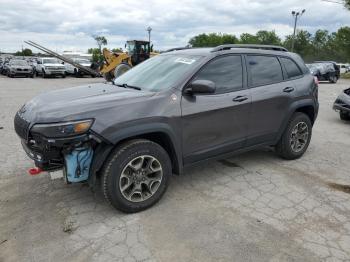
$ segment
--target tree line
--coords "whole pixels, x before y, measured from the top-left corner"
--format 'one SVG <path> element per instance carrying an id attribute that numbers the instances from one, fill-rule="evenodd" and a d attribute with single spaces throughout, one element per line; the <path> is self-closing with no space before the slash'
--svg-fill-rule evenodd
<path id="1" fill-rule="evenodd" d="M 295 37 L 294 52 L 300 54 L 306 62 L 312 62 L 318 60 L 330 60 L 345 63 L 350 61 L 350 27 L 340 27 L 337 32 L 331 32 L 319 29 L 313 34 L 305 30 L 298 30 Z M 273 31 L 260 30 L 255 34 L 243 33 L 238 37 L 232 34 L 214 33 L 203 33 L 191 38 L 188 43 L 193 47 L 212 47 L 224 44 L 252 44 L 275 45 L 283 46 L 290 50 L 291 49 L 293 36 L 289 35 L 283 40 Z"/>

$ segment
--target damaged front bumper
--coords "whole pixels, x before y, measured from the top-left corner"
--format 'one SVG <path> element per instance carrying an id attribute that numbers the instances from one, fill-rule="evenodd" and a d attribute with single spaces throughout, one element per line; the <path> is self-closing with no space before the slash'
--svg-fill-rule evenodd
<path id="1" fill-rule="evenodd" d="M 101 144 L 101 139 L 90 131 L 84 134 L 67 137 L 57 138 L 48 138 L 41 134 L 32 132 L 31 129 L 30 124 L 23 119 L 18 115 L 15 116 L 15 128 L 16 132 L 21 138 L 22 147 L 26 153 L 34 162 L 36 167 L 37 167 L 44 171 L 53 171 L 63 169 L 65 180 L 70 183 L 87 181 L 90 177 L 95 149 Z"/>
<path id="2" fill-rule="evenodd" d="M 336 111 L 338 111 L 350 113 L 350 88 L 349 88 L 347 89 L 346 89 L 338 96 L 333 105 L 333 109 Z"/>

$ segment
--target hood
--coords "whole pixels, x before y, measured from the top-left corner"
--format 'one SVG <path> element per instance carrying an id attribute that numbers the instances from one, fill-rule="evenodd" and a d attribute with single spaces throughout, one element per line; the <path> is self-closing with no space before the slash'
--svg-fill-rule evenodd
<path id="1" fill-rule="evenodd" d="M 91 65 L 91 63 L 81 63 L 79 64 L 86 67 L 90 67 Z"/>
<path id="2" fill-rule="evenodd" d="M 99 83 L 97 84 L 86 85 L 72 88 L 62 89 L 41 94 L 35 97 L 24 105 L 20 111 L 22 118 L 32 123 L 45 123 L 67 121 L 90 118 L 94 118 L 102 111 L 120 106 L 126 108 L 132 108 L 132 103 L 143 102 L 149 97 L 154 96 L 153 92 L 128 89 L 110 84 Z"/>

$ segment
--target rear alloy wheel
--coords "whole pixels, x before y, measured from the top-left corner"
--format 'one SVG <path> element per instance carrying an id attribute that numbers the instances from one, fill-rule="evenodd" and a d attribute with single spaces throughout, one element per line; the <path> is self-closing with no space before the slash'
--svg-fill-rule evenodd
<path id="1" fill-rule="evenodd" d="M 172 171 L 171 162 L 167 153 L 161 146 L 151 141 L 142 139 L 137 139 L 126 142 L 115 149 L 105 164 L 102 173 L 102 190 L 107 200 L 117 209 L 128 213 L 141 211 L 155 204 L 159 200 L 166 190 L 168 182 L 168 178 Z"/>
<path id="2" fill-rule="evenodd" d="M 349 121 L 350 119 L 350 113 L 342 111 L 339 112 L 340 116 L 340 119 L 345 121 Z"/>
<path id="3" fill-rule="evenodd" d="M 300 157 L 304 154 L 307 149 L 311 139 L 312 131 L 312 125 L 309 117 L 305 113 L 298 112 L 293 115 L 290 121 L 279 142 L 276 147 L 276 150 L 279 155 L 284 158 L 290 160 L 296 159 Z"/>

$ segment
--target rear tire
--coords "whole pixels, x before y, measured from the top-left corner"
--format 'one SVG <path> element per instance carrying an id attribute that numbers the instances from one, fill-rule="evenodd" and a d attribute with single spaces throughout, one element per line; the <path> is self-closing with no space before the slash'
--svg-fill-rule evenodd
<path id="1" fill-rule="evenodd" d="M 332 83 L 336 83 L 338 79 L 336 76 L 332 76 L 329 78 L 329 82 Z"/>
<path id="2" fill-rule="evenodd" d="M 350 114 L 347 112 L 341 111 L 339 112 L 340 118 L 341 120 L 346 121 L 350 121 Z"/>
<path id="3" fill-rule="evenodd" d="M 104 165 L 102 172 L 102 190 L 107 201 L 117 209 L 121 211 L 129 213 L 141 211 L 148 208 L 157 203 L 165 192 L 168 184 L 168 179 L 172 172 L 171 163 L 170 159 L 166 151 L 159 145 L 151 141 L 142 139 L 135 139 L 122 144 L 113 151 Z"/>
<path id="4" fill-rule="evenodd" d="M 312 124 L 310 118 L 306 114 L 299 112 L 293 114 L 280 140 L 276 146 L 276 151 L 278 155 L 285 159 L 289 160 L 293 160 L 299 158 L 304 154 L 308 147 L 311 139 L 312 133 Z"/>

